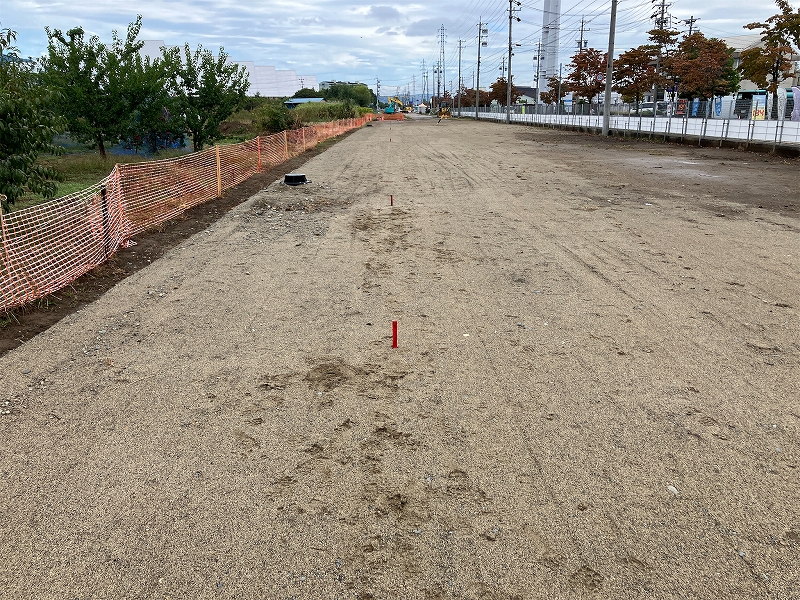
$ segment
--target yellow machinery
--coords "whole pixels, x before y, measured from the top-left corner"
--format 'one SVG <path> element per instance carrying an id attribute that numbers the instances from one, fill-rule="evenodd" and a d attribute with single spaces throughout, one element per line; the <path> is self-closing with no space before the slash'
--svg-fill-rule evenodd
<path id="1" fill-rule="evenodd" d="M 446 118 L 447 119 L 451 118 L 451 111 L 450 107 L 448 103 L 442 103 L 439 108 L 438 115 L 440 119 Z"/>
<path id="2" fill-rule="evenodd" d="M 388 105 L 384 112 L 387 114 L 391 114 L 404 112 L 404 104 L 399 98 L 395 97 L 388 97 Z"/>

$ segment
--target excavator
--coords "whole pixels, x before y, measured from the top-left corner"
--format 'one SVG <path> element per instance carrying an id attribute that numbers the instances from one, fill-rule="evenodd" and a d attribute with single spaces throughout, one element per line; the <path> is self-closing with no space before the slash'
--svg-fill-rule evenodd
<path id="1" fill-rule="evenodd" d="M 391 114 L 404 112 L 404 104 L 399 98 L 395 97 L 388 97 L 388 105 L 384 111 L 385 114 Z"/>

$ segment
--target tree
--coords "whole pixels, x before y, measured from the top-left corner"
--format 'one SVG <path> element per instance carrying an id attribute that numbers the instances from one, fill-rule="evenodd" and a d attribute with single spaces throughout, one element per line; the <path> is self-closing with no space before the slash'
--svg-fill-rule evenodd
<path id="1" fill-rule="evenodd" d="M 377 99 L 374 93 L 370 88 L 363 84 L 352 85 L 345 83 L 338 83 L 332 85 L 324 91 L 324 99 L 330 101 L 345 101 L 349 100 L 362 107 L 370 107 L 375 106 Z"/>
<path id="2" fill-rule="evenodd" d="M 576 94 L 589 102 L 606 88 L 604 80 L 607 66 L 606 54 L 594 48 L 589 48 L 571 57 L 573 62 L 567 67 L 571 68 L 569 75 L 565 78 L 568 85 Z"/>
<path id="3" fill-rule="evenodd" d="M 476 91 L 472 88 L 464 88 L 462 91 L 461 103 L 463 107 L 475 107 Z M 488 105 L 491 101 L 489 97 L 489 93 L 481 89 L 479 97 L 481 107 Z"/>
<path id="4" fill-rule="evenodd" d="M 744 27 L 751 30 L 762 29 L 762 41 L 766 42 L 773 47 L 788 46 L 796 48 L 800 48 L 800 7 L 795 13 L 787 0 L 775 0 L 781 12 L 767 19 L 763 22 L 753 22 Z"/>
<path id="5" fill-rule="evenodd" d="M 741 52 L 739 70 L 744 77 L 750 80 L 760 87 L 776 94 L 780 82 L 794 76 L 791 47 L 782 45 L 774 47 L 768 44 L 764 47 L 756 47 Z"/>
<path id="6" fill-rule="evenodd" d="M 48 199 L 55 195 L 60 177 L 55 169 L 37 164 L 37 157 L 43 153 L 59 154 L 62 149 L 53 144 L 53 137 L 63 131 L 63 120 L 52 110 L 56 93 L 41 89 L 33 71 L 35 63 L 19 58 L 17 49 L 12 45 L 16 38 L 16 32 L 4 28 L 0 33 L 0 193 L 8 198 L 0 205 L 0 212 L 10 210 L 10 206 L 27 191 L 41 194 Z"/>
<path id="7" fill-rule="evenodd" d="M 704 98 L 726 95 L 737 90 L 740 79 L 739 73 L 733 66 L 733 49 L 727 46 L 724 41 L 712 38 L 706 38 L 700 31 L 682 39 L 675 52 L 667 61 L 666 68 L 672 75 L 681 96 L 689 98 L 698 96 Z"/>
<path id="8" fill-rule="evenodd" d="M 48 36 L 48 55 L 41 60 L 43 84 L 58 92 L 58 110 L 66 119 L 70 134 L 80 141 L 96 145 L 102 157 L 106 158 L 106 142 L 116 143 L 125 132 L 131 107 L 124 93 L 133 87 L 126 83 L 129 74 L 125 68 L 144 43 L 136 40 L 141 28 L 141 15 L 136 21 L 130 24 L 125 39 L 121 39 L 115 30 L 110 50 L 95 36 L 86 39 L 84 30 L 80 27 L 72 28 L 64 34 L 60 30 L 45 28 Z"/>
<path id="9" fill-rule="evenodd" d="M 800 47 L 800 8 L 795 14 L 786 0 L 775 0 L 781 12 L 762 22 L 750 23 L 744 27 L 751 30 L 761 29 L 762 45 L 742 52 L 739 69 L 743 76 L 775 94 L 780 82 L 794 75 L 792 57 L 795 48 Z"/>
<path id="10" fill-rule="evenodd" d="M 658 55 L 658 48 L 653 45 L 642 45 L 622 53 L 614 63 L 614 82 L 613 89 L 621 94 L 626 102 L 632 102 L 638 107 L 643 98 L 645 93 L 651 91 L 659 81 L 658 73 L 654 64 Z"/>
<path id="11" fill-rule="evenodd" d="M 217 58 L 211 52 L 199 45 L 193 53 L 187 42 L 182 56 L 179 48 L 163 49 L 163 56 L 171 72 L 171 84 L 178 110 L 187 130 L 192 136 L 194 151 L 200 151 L 207 143 L 219 140 L 222 136 L 219 130 L 219 124 L 232 114 L 245 97 L 249 84 L 246 69 L 228 61 L 228 54 L 221 47 Z"/>
<path id="12" fill-rule="evenodd" d="M 658 28 L 649 31 L 648 36 L 652 45 L 656 51 L 656 80 L 654 83 L 654 99 L 657 101 L 659 97 L 659 88 L 665 88 L 671 84 L 674 86 L 674 80 L 666 67 L 669 63 L 669 60 L 675 50 L 679 35 L 679 31 L 663 28 Z"/>
<path id="13" fill-rule="evenodd" d="M 489 102 L 496 100 L 501 105 L 505 106 L 508 100 L 508 86 L 506 78 L 500 77 L 495 82 L 490 85 Z M 512 83 L 511 92 L 511 104 L 515 104 L 521 95 L 518 89 Z"/>
<path id="14" fill-rule="evenodd" d="M 318 92 L 312 88 L 302 88 L 295 93 L 292 97 L 295 98 L 320 98 L 320 92 Z"/>
<path id="15" fill-rule="evenodd" d="M 158 140 L 172 140 L 183 135 L 183 129 L 176 100 L 171 96 L 169 90 L 170 72 L 169 63 L 158 58 L 143 57 L 137 52 L 133 54 L 126 54 L 124 60 L 118 67 L 126 72 L 126 77 L 121 82 L 121 92 L 126 105 L 125 110 L 127 117 L 121 136 L 137 149 L 146 144 L 152 153 L 158 152 Z M 118 57 L 122 53 L 113 53 Z"/>
<path id="16" fill-rule="evenodd" d="M 542 92 L 540 95 L 542 102 L 546 104 L 557 104 L 561 102 L 561 98 L 565 94 L 571 91 L 567 83 L 562 79 L 555 75 L 554 75 L 547 78 L 547 91 Z"/>

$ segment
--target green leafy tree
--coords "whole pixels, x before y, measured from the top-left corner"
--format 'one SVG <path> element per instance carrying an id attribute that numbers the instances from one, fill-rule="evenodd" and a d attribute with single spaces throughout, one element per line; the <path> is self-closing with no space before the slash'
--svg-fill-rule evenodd
<path id="1" fill-rule="evenodd" d="M 320 92 L 317 91 L 312 88 L 302 88 L 295 93 L 292 97 L 295 98 L 318 98 L 322 97 Z"/>
<path id="2" fill-rule="evenodd" d="M 607 63 L 606 54 L 594 48 L 589 48 L 574 55 L 569 66 L 570 72 L 565 79 L 572 91 L 589 102 L 605 89 L 604 78 L 606 74 Z"/>
<path id="3" fill-rule="evenodd" d="M 332 101 L 345 101 L 350 100 L 359 106 L 366 107 L 375 106 L 377 99 L 374 93 L 370 88 L 363 84 L 352 85 L 345 83 L 338 83 L 332 85 L 325 90 L 323 96 L 325 100 Z"/>
<path id="4" fill-rule="evenodd" d="M 645 93 L 651 91 L 655 85 L 660 82 L 655 65 L 658 49 L 655 45 L 642 45 L 622 53 L 614 62 L 614 82 L 613 89 L 621 94 L 626 102 L 632 102 L 638 107 L 643 98 Z"/>
<path id="5" fill-rule="evenodd" d="M 13 45 L 17 34 L 9 29 L 1 29 L 0 34 L 0 193 L 8 198 L 0 205 L 0 211 L 9 211 L 12 204 L 27 191 L 41 194 L 49 199 L 55 195 L 60 177 L 56 170 L 37 164 L 37 158 L 44 153 L 58 154 L 62 149 L 52 144 L 53 137 L 63 131 L 63 121 L 53 109 L 55 93 L 41 88 L 33 71 L 34 64 L 19 57 L 17 49 Z"/>
<path id="6" fill-rule="evenodd" d="M 678 87 L 680 96 L 688 98 L 695 97 L 710 98 L 714 96 L 722 96 L 737 91 L 740 79 L 739 73 L 733 66 L 733 49 L 727 46 L 724 41 L 712 38 L 706 38 L 700 31 L 684 38 L 679 44 L 677 50 L 667 59 L 665 67 L 671 74 Z"/>
<path id="7" fill-rule="evenodd" d="M 131 109 L 130 103 L 124 93 L 132 87 L 127 82 L 129 74 L 125 68 L 142 47 L 143 42 L 137 40 L 141 25 L 141 15 L 135 22 L 130 24 L 125 38 L 120 38 L 115 30 L 110 50 L 96 35 L 86 38 L 84 30 L 79 26 L 64 33 L 46 28 L 48 43 L 47 56 L 41 60 L 43 83 L 52 90 L 58 91 L 58 110 L 66 119 L 70 134 L 80 141 L 96 145 L 101 155 L 106 158 L 106 142 L 116 143 L 125 132 Z"/>
<path id="8" fill-rule="evenodd" d="M 193 52 L 187 43 L 181 55 L 181 48 L 163 49 L 163 56 L 171 71 L 172 92 L 177 102 L 177 106 L 186 129 L 191 134 L 194 150 L 199 151 L 208 143 L 212 143 L 222 137 L 219 128 L 220 123 L 232 114 L 243 101 L 249 85 L 246 69 L 242 66 L 229 62 L 227 53 L 221 47 L 217 58 L 210 51 L 200 46 Z"/>
<path id="9" fill-rule="evenodd" d="M 126 106 L 127 119 L 122 137 L 126 138 L 135 149 L 146 145 L 151 153 L 158 152 L 158 139 L 169 140 L 183 136 L 183 126 L 176 100 L 169 92 L 171 71 L 169 63 L 159 58 L 142 57 L 138 52 L 127 56 L 121 67 L 126 72 L 127 76 L 123 83 L 122 91 Z"/>

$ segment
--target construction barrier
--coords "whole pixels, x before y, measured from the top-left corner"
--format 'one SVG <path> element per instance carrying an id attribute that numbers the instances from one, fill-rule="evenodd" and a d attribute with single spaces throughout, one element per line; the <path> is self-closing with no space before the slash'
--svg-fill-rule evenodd
<path id="1" fill-rule="evenodd" d="M 59 290 L 102 263 L 135 235 L 173 218 L 189 208 L 220 196 L 223 192 L 263 169 L 278 165 L 323 141 L 362 126 L 374 117 L 370 114 L 363 117 L 321 124 L 254 139 L 239 144 L 218 146 L 177 158 L 116 166 L 108 177 L 85 190 L 38 205 L 0 216 L 0 312 L 23 305 Z"/>

